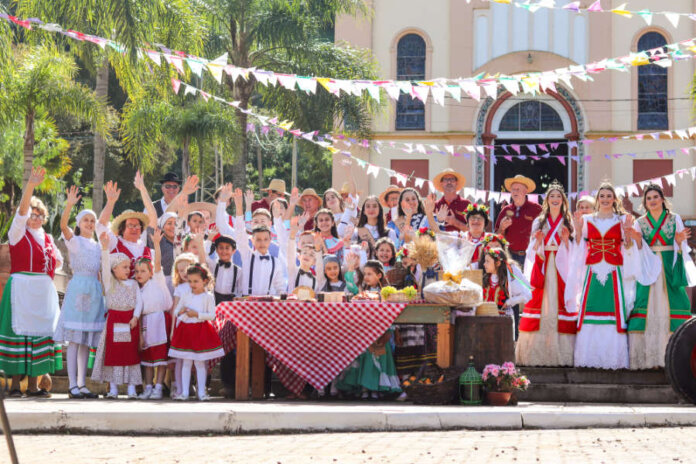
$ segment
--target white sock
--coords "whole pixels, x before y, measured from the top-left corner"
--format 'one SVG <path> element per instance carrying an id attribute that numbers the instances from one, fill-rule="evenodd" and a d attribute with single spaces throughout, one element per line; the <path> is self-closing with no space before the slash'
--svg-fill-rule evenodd
<path id="1" fill-rule="evenodd" d="M 110 382 L 110 394 L 113 395 L 118 395 L 118 386 L 116 383 Z"/>
<path id="2" fill-rule="evenodd" d="M 136 387 L 134 384 L 130 384 L 128 385 L 128 389 L 127 391 L 128 395 L 135 395 L 136 393 Z"/>
<path id="3" fill-rule="evenodd" d="M 70 342 L 67 348 L 67 368 L 69 380 L 69 388 L 71 389 L 78 386 L 77 374 L 78 370 L 78 344 Z"/>
<path id="4" fill-rule="evenodd" d="M 176 387 L 176 393 L 179 395 L 183 394 L 184 390 L 183 389 L 183 377 L 182 379 L 183 359 L 177 359 L 175 365 L 175 370 L 174 374 Z"/>
<path id="5" fill-rule="evenodd" d="M 154 389 L 158 391 L 162 391 L 163 387 L 164 386 L 160 383 L 157 383 L 154 388 Z"/>
<path id="6" fill-rule="evenodd" d="M 77 381 L 79 386 L 86 386 L 86 380 L 87 366 L 89 354 L 89 346 L 82 344 L 78 345 L 77 358 Z"/>
<path id="7" fill-rule="evenodd" d="M 145 391 L 151 391 L 153 390 L 153 386 L 149 384 L 145 386 Z"/>
<path id="8" fill-rule="evenodd" d="M 193 361 L 196 367 L 197 379 L 197 393 L 199 398 L 206 395 L 206 381 L 207 373 L 205 365 L 205 361 Z"/>
<path id="9" fill-rule="evenodd" d="M 191 377 L 191 373 L 193 362 L 193 360 L 188 359 L 184 359 L 182 363 L 182 369 L 181 374 L 182 380 L 181 387 L 180 396 L 187 397 L 189 396 L 190 383 Z"/>

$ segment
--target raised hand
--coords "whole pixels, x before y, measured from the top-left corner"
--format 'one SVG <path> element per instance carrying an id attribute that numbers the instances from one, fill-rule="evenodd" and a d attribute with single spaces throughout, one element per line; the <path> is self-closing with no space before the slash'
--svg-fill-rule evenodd
<path id="1" fill-rule="evenodd" d="M 292 209 L 298 204 L 299 200 L 299 189 L 295 186 L 291 191 L 290 199 L 289 201 L 290 209 Z"/>
<path id="2" fill-rule="evenodd" d="M 299 229 L 299 219 L 301 219 L 297 216 L 295 216 L 290 219 L 290 236 L 295 238 Z"/>
<path id="3" fill-rule="evenodd" d="M 108 232 L 105 231 L 100 234 L 99 238 L 102 250 L 107 252 L 109 245 L 109 237 Z"/>
<path id="4" fill-rule="evenodd" d="M 436 219 L 440 222 L 445 222 L 450 213 L 449 207 L 446 205 L 442 205 L 438 210 L 436 214 Z"/>
<path id="5" fill-rule="evenodd" d="M 318 233 L 314 235 L 314 246 L 316 251 L 323 251 L 324 247 L 324 241 L 320 234 Z"/>
<path id="6" fill-rule="evenodd" d="M 251 206 L 254 201 L 254 193 L 249 189 L 247 189 L 244 195 L 245 204 L 246 204 L 248 208 L 251 208 Z"/>
<path id="7" fill-rule="evenodd" d="M 221 202 L 227 203 L 233 195 L 233 184 L 231 183 L 226 183 L 221 189 L 219 194 L 218 197 L 218 201 Z"/>
<path id="8" fill-rule="evenodd" d="M 243 193 L 241 189 L 237 188 L 234 190 L 233 197 L 234 201 L 237 202 L 241 203 L 243 199 Z"/>
<path id="9" fill-rule="evenodd" d="M 355 229 L 355 226 L 352 224 L 350 224 L 346 226 L 344 235 L 343 240 L 346 243 L 350 243 Z"/>
<path id="10" fill-rule="evenodd" d="M 121 193 L 121 189 L 118 188 L 118 184 L 112 181 L 108 181 L 104 187 L 105 194 L 108 202 L 109 203 L 115 204 L 119 197 Z"/>
<path id="11" fill-rule="evenodd" d="M 157 246 L 160 244 L 163 236 L 162 231 L 160 228 L 156 228 L 153 233 L 152 236 L 153 243 Z"/>
<path id="12" fill-rule="evenodd" d="M 569 241 L 570 237 L 570 230 L 564 224 L 561 229 L 561 240 L 565 243 L 567 243 Z"/>
<path id="13" fill-rule="evenodd" d="M 198 189 L 198 185 L 199 179 L 196 175 L 188 176 L 182 187 L 181 192 L 186 195 L 189 195 L 193 193 Z"/>
<path id="14" fill-rule="evenodd" d="M 208 234 L 209 238 L 213 239 L 219 235 L 220 233 L 218 228 L 216 227 L 218 226 L 213 226 L 208 229 Z"/>
<path id="15" fill-rule="evenodd" d="M 280 208 L 280 203 L 276 201 L 277 202 L 273 202 L 273 204 L 271 206 L 272 211 L 271 211 L 274 218 L 278 218 L 282 216 Z"/>
<path id="16" fill-rule="evenodd" d="M 353 198 L 352 195 L 348 195 L 345 199 L 344 201 L 344 205 L 345 209 L 349 209 L 350 210 L 355 209 L 356 206 Z"/>
<path id="17" fill-rule="evenodd" d="M 680 246 L 684 241 L 689 239 L 691 235 L 691 229 L 687 228 L 685 228 L 680 232 L 676 232 L 674 238 L 675 242 Z"/>
<path id="18" fill-rule="evenodd" d="M 423 203 L 426 214 L 433 214 L 434 212 L 436 202 L 435 197 L 433 194 L 429 194 L 431 195 L 426 196 Z"/>
<path id="19" fill-rule="evenodd" d="M 299 225 L 303 230 L 304 228 L 304 227 L 309 220 L 309 214 L 305 212 L 305 213 L 302 214 L 299 219 Z"/>
<path id="20" fill-rule="evenodd" d="M 68 189 L 66 191 L 67 196 L 66 201 L 67 205 L 71 207 L 75 205 L 82 197 L 79 193 L 79 189 L 78 187 L 73 185 Z"/>
<path id="21" fill-rule="evenodd" d="M 43 167 L 37 166 L 39 167 L 33 167 L 26 186 L 33 189 L 42 183 L 45 177 L 46 171 Z"/>
<path id="22" fill-rule="evenodd" d="M 146 189 L 146 187 L 144 183 L 144 178 L 140 171 L 138 170 L 135 175 L 134 182 L 134 186 L 137 190 L 141 191 L 145 189 Z"/>

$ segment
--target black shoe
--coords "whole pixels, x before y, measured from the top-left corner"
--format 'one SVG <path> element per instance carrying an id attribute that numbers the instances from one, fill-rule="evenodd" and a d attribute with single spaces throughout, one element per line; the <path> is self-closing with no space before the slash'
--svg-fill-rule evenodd
<path id="1" fill-rule="evenodd" d="M 18 389 L 13 389 L 8 393 L 8 397 L 13 398 L 23 398 L 25 395 Z"/>
<path id="2" fill-rule="evenodd" d="M 49 398 L 52 396 L 51 395 L 47 390 L 43 389 L 39 389 L 39 390 L 33 392 L 31 391 L 27 391 L 27 396 L 31 397 L 42 398 Z"/>
<path id="3" fill-rule="evenodd" d="M 85 399 L 96 399 L 100 396 L 99 395 L 90 391 L 85 387 L 87 386 L 81 386 L 83 387 L 78 387 L 81 393 Z"/>
<path id="4" fill-rule="evenodd" d="M 68 395 L 70 399 L 84 399 L 85 395 L 80 391 L 78 387 L 74 387 L 69 390 Z"/>

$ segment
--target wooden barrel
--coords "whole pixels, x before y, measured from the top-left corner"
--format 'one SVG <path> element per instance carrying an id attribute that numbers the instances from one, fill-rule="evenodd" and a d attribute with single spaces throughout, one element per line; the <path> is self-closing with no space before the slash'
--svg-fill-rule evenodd
<path id="1" fill-rule="evenodd" d="M 455 325 L 454 354 L 454 363 L 456 367 L 467 368 L 469 361 L 469 357 L 473 355 L 476 368 L 480 373 L 486 364 L 501 364 L 508 361 L 514 362 L 514 347 L 513 318 L 508 316 L 469 316 L 467 317 L 457 317 Z"/>

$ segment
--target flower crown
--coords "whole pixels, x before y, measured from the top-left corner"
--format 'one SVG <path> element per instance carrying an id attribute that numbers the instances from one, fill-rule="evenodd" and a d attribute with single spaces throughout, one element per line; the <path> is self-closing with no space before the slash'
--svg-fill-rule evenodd
<path id="1" fill-rule="evenodd" d="M 508 247 L 509 243 L 502 234 L 490 234 L 490 235 L 486 235 L 483 240 L 483 244 L 488 244 L 493 241 L 497 241 L 503 245 L 503 246 Z"/>
<path id="2" fill-rule="evenodd" d="M 466 211 L 468 213 L 475 212 L 473 211 L 480 212 L 488 215 L 489 209 L 485 204 L 472 203 L 467 206 Z"/>
<path id="3" fill-rule="evenodd" d="M 494 258 L 502 260 L 505 260 L 504 250 L 497 248 L 490 248 L 486 250 L 487 251 L 485 252 L 493 258 Z"/>
<path id="4" fill-rule="evenodd" d="M 404 258 L 409 256 L 409 250 L 405 247 L 401 246 L 403 247 L 400 247 L 396 254 L 396 258 L 399 262 L 400 261 Z"/>
<path id="5" fill-rule="evenodd" d="M 426 227 L 420 227 L 417 232 L 417 236 L 428 235 L 433 238 L 435 237 L 435 235 L 433 231 Z"/>

